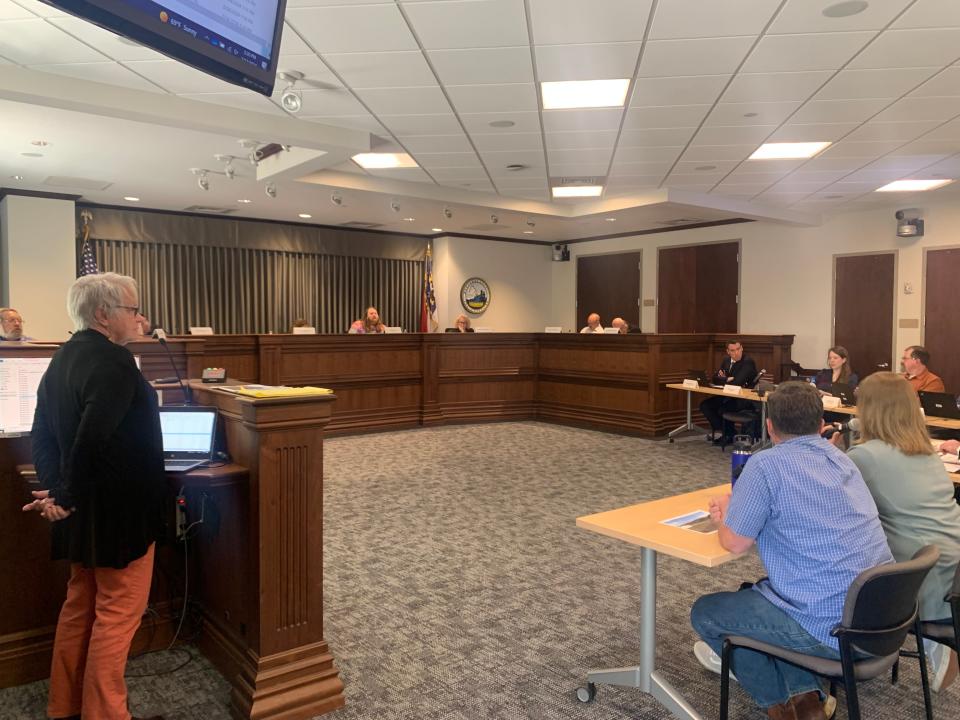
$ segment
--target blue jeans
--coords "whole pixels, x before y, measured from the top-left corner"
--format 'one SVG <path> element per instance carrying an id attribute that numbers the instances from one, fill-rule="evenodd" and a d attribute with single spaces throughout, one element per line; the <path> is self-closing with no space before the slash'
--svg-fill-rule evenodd
<path id="1" fill-rule="evenodd" d="M 816 656 L 839 659 L 839 652 L 824 645 L 787 614 L 754 589 L 746 589 L 736 592 L 724 592 L 701 596 L 691 608 L 691 624 L 704 641 L 720 656 L 724 636 L 740 635 Z M 731 653 L 731 670 L 739 683 L 754 699 L 762 709 L 788 701 L 790 697 L 814 690 L 824 692 L 817 675 L 748 649 L 738 648 Z"/>

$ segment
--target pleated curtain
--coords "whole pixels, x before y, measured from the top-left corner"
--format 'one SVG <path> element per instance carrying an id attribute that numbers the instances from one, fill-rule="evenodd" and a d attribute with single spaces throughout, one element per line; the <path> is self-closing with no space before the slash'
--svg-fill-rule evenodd
<path id="1" fill-rule="evenodd" d="M 216 334 L 289 332 L 295 319 L 303 318 L 320 333 L 342 333 L 372 305 L 377 307 L 384 323 L 411 331 L 419 330 L 421 293 L 424 265 L 422 261 L 316 254 L 259 249 L 103 240 L 92 240 L 100 270 L 132 275 L 140 284 L 140 305 L 154 327 L 162 327 L 170 334 L 186 334 L 190 326 L 211 326 Z"/>

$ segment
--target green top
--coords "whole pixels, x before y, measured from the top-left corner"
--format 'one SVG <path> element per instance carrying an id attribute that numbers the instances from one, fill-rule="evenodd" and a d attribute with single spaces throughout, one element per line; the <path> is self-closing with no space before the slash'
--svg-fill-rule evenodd
<path id="1" fill-rule="evenodd" d="M 891 552 L 898 562 L 910 559 L 917 550 L 931 543 L 940 549 L 940 558 L 921 587 L 920 616 L 924 621 L 950 618 L 950 606 L 942 600 L 951 587 L 960 557 L 960 508 L 954 499 L 952 482 L 937 455 L 907 456 L 897 449 L 879 440 L 872 440 L 850 448 L 849 456 L 859 469 L 875 500 Z"/>

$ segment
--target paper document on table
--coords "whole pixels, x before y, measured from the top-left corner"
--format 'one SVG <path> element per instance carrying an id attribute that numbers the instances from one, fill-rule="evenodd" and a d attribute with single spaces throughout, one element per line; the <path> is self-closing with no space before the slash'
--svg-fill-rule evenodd
<path id="1" fill-rule="evenodd" d="M 703 533 L 717 532 L 717 528 L 707 511 L 702 510 L 698 510 L 683 515 L 661 521 L 662 524 Z"/>
<path id="2" fill-rule="evenodd" d="M 942 459 L 944 468 L 946 469 L 948 473 L 955 473 L 960 471 L 960 464 L 954 461 L 950 461 L 945 458 Z"/>
<path id="3" fill-rule="evenodd" d="M 228 386 L 222 386 L 217 389 L 241 395 L 258 398 L 290 397 L 333 394 L 331 389 L 308 386 L 299 387 L 254 385 Z"/>

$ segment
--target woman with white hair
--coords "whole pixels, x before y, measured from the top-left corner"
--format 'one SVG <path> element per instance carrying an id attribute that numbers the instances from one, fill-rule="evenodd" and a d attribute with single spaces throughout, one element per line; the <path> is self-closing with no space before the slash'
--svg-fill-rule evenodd
<path id="1" fill-rule="evenodd" d="M 37 511 L 52 524 L 54 559 L 67 558 L 72 566 L 55 636 L 47 712 L 49 718 L 129 720 L 124 672 L 130 646 L 147 604 L 151 582 L 155 542 L 161 538 L 164 524 L 165 473 L 156 393 L 144 379 L 125 344 L 140 337 L 141 315 L 136 280 L 113 272 L 79 277 L 68 292 L 67 308 L 76 332 L 54 355 L 39 385 L 32 435 L 33 460 L 43 490 L 34 492 L 34 500 L 22 509 Z"/>

